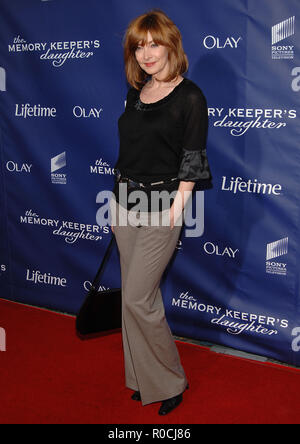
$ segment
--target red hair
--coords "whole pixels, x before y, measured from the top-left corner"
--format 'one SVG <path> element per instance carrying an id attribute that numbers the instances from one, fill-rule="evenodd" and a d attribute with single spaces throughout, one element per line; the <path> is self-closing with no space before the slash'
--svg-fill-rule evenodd
<path id="1" fill-rule="evenodd" d="M 169 82 L 175 79 L 180 75 L 184 73 L 188 70 L 188 60 L 183 48 L 182 41 L 182 37 L 180 31 L 170 18 L 161 10 L 155 9 L 134 19 L 129 25 L 125 34 L 123 45 L 124 49 L 125 70 L 128 83 L 137 89 L 141 89 L 146 82 L 148 74 L 140 68 L 135 56 L 136 50 L 141 41 L 144 46 L 147 41 L 147 35 L 149 31 L 153 39 L 154 43 L 167 47 L 169 56 L 170 72 L 164 81 Z"/>

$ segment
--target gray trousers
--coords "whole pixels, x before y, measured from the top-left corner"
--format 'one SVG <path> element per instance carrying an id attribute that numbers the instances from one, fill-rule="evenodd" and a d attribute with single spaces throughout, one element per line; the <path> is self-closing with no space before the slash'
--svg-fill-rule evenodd
<path id="1" fill-rule="evenodd" d="M 142 401 L 142 405 L 164 400 L 182 393 L 187 385 L 187 379 L 183 369 L 175 342 L 166 319 L 160 286 L 160 282 L 164 271 L 174 253 L 182 227 L 182 223 L 172 229 L 168 226 L 150 226 L 150 213 L 140 213 L 142 217 L 137 224 L 134 220 L 126 226 L 120 226 L 118 215 L 114 224 L 114 232 L 120 255 L 122 290 L 122 333 L 125 369 L 125 382 L 127 387 L 135 391 L 140 391 Z M 130 214 L 127 210 L 114 201 L 114 208 L 123 220 Z M 158 213 L 160 222 L 169 210 Z"/>

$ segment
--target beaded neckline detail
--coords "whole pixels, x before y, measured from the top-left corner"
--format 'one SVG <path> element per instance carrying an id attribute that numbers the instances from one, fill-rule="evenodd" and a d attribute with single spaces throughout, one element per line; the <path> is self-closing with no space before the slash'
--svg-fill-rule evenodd
<path id="1" fill-rule="evenodd" d="M 140 92 L 138 92 L 136 101 L 134 104 L 135 109 L 139 111 L 149 111 L 157 108 L 166 103 L 177 93 L 180 88 L 187 80 L 186 78 L 183 78 L 183 80 L 166 96 L 158 101 L 152 103 L 146 104 L 148 103 L 143 103 L 140 99 Z"/>

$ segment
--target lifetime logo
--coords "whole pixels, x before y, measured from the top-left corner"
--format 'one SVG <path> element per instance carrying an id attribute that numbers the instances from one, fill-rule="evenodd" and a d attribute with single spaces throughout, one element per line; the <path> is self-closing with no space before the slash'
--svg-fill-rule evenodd
<path id="1" fill-rule="evenodd" d="M 5 329 L 0 327 L 0 352 L 5 352 L 6 350 L 6 333 Z"/>
<path id="2" fill-rule="evenodd" d="M 244 181 L 241 177 L 231 177 L 230 181 L 227 181 L 227 177 L 223 175 L 222 180 L 222 191 L 229 191 L 235 194 L 238 192 L 244 193 L 257 194 L 280 195 L 283 187 L 279 184 L 274 184 L 260 183 L 257 179 Z"/>

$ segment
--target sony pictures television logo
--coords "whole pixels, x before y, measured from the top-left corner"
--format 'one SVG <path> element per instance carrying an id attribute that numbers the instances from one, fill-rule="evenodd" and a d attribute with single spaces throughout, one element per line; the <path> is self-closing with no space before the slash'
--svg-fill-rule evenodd
<path id="1" fill-rule="evenodd" d="M 276 260 L 278 258 L 284 256 L 288 254 L 288 248 L 289 238 L 287 237 L 277 241 L 267 244 L 266 260 L 266 273 L 270 274 L 274 274 L 283 276 L 287 276 L 287 263 L 283 263 Z"/>
<path id="2" fill-rule="evenodd" d="M 64 152 L 56 156 L 51 159 L 51 180 L 53 184 L 58 184 L 65 185 L 67 182 L 67 174 L 65 173 L 60 172 L 58 173 L 57 171 L 61 170 L 66 167 L 66 152 Z"/>
<path id="3" fill-rule="evenodd" d="M 280 43 L 291 37 L 295 34 L 295 15 L 277 24 L 272 27 L 271 35 L 272 43 L 272 59 L 294 59 L 294 46 L 288 44 L 289 42 Z"/>

